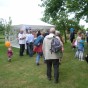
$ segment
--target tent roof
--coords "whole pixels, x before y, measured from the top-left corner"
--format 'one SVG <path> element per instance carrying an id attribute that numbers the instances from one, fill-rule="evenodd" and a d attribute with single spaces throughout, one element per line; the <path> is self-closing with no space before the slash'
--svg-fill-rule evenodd
<path id="1" fill-rule="evenodd" d="M 38 29 L 50 29 L 51 27 L 55 27 L 55 26 L 44 22 L 39 20 L 35 21 L 31 21 L 21 22 L 17 22 L 15 25 L 14 23 L 12 24 L 14 28 L 15 27 L 16 29 L 23 28 L 25 29 L 25 28 Z"/>

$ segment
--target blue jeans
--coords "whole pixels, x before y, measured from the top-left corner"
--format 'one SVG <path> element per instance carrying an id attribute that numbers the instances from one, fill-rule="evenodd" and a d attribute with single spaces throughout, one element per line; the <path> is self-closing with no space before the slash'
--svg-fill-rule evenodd
<path id="1" fill-rule="evenodd" d="M 37 63 L 39 63 L 40 57 L 40 53 L 37 53 L 36 62 Z"/>
<path id="2" fill-rule="evenodd" d="M 33 55 L 33 43 L 29 43 L 28 46 L 28 52 L 30 57 L 34 56 Z"/>
<path id="3" fill-rule="evenodd" d="M 41 51 L 40 53 L 37 53 L 36 62 L 37 63 L 39 63 L 40 57 L 40 56 L 44 56 L 43 55 Z M 43 57 L 43 58 L 44 58 L 45 57 Z"/>

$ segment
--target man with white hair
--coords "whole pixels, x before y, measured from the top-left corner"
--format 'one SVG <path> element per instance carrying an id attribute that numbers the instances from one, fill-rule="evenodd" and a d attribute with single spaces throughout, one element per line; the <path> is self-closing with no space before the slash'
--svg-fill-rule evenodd
<path id="1" fill-rule="evenodd" d="M 52 75 L 51 77 L 52 64 L 54 68 L 54 80 L 55 78 L 54 82 L 57 83 L 58 83 L 59 73 L 59 58 L 57 54 L 53 52 L 52 54 L 50 50 L 51 48 L 51 44 L 52 40 L 55 35 L 55 28 L 51 28 L 50 30 L 50 34 L 45 37 L 43 43 L 43 51 L 44 57 L 46 61 L 47 67 L 47 76 L 48 80 L 51 80 Z M 58 40 L 59 42 L 60 40 L 60 43 L 63 47 L 62 41 L 61 43 L 59 36 L 58 38 L 57 36 Z"/>
<path id="2" fill-rule="evenodd" d="M 25 43 L 26 43 L 25 39 L 26 37 L 23 30 L 21 29 L 18 35 L 18 37 L 20 48 L 20 54 L 18 55 L 22 56 L 23 56 L 23 55 L 25 48 Z"/>

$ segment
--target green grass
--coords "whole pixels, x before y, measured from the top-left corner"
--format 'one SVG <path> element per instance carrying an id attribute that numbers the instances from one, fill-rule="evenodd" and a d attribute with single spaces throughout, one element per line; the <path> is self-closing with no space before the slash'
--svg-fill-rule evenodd
<path id="1" fill-rule="evenodd" d="M 2 44 L 5 40 L 4 41 L 5 38 L 3 34 L 0 34 L 0 44 Z"/>
<path id="2" fill-rule="evenodd" d="M 12 60 L 12 62 L 11 63 L 7 62 L 7 57 L 6 53 L 7 49 L 4 45 L 4 43 L 1 43 L 0 46 L 0 88 L 88 88 L 88 65 L 85 61 L 83 62 L 77 60 L 79 59 L 74 59 L 74 54 L 75 52 L 70 48 L 70 44 L 69 43 L 65 44 L 65 48 L 64 55 L 62 62 L 62 64 L 60 66 L 60 83 L 56 84 L 53 81 L 54 78 L 50 81 L 47 80 L 46 73 L 46 64 L 43 63 L 43 59 L 41 58 L 40 62 L 40 66 L 36 66 L 35 61 L 35 56 L 32 58 L 28 57 L 30 56 L 25 55 L 24 57 L 20 57 L 19 54 L 19 49 L 13 48 L 14 54 Z M 88 47 L 86 47 L 85 54 L 88 50 Z"/>

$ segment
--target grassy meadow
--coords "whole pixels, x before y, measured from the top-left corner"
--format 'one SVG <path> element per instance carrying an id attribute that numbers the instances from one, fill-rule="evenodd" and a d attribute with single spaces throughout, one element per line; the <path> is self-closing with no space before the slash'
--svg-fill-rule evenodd
<path id="1" fill-rule="evenodd" d="M 36 66 L 35 62 L 36 54 L 35 56 L 31 58 L 25 54 L 23 57 L 20 57 L 19 54 L 19 49 L 13 48 L 13 50 L 14 54 L 12 58 L 12 62 L 11 63 L 7 61 L 8 58 L 6 52 L 7 52 L 7 48 L 4 45 L 4 41 L 3 43 L 0 39 L 0 88 L 88 88 L 88 64 L 84 61 L 79 61 L 79 60 L 74 58 L 75 51 L 71 49 L 70 43 L 65 44 L 64 47 L 65 47 L 64 54 L 62 61 L 62 65 L 61 63 L 59 71 L 60 73 L 60 82 L 57 84 L 56 85 L 53 81 L 54 77 L 52 77 L 52 80 L 50 81 L 47 80 L 46 73 L 46 64 L 44 63 L 42 57 L 40 60 L 40 65 L 38 66 Z M 85 55 L 88 51 L 88 48 L 85 44 Z M 53 71 L 52 70 L 52 74 L 53 76 Z"/>

